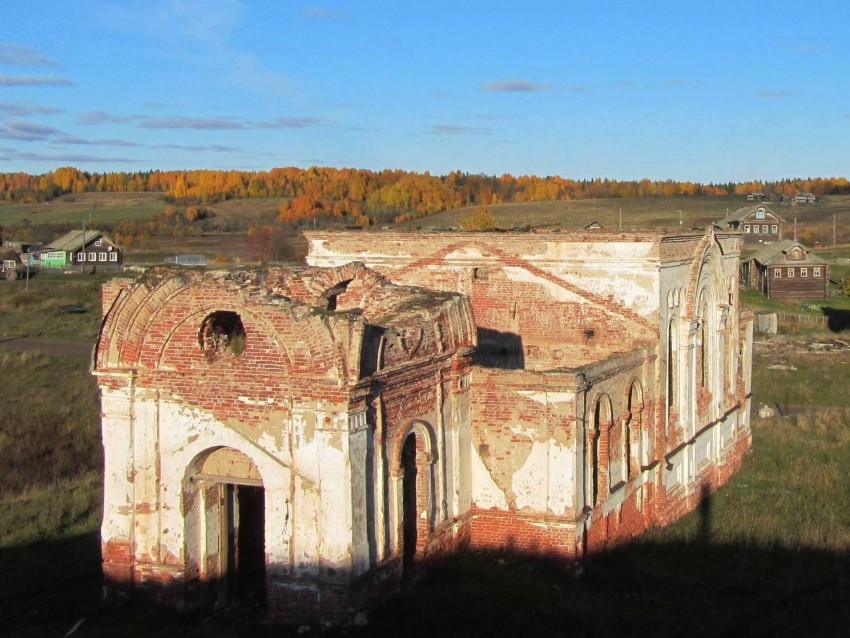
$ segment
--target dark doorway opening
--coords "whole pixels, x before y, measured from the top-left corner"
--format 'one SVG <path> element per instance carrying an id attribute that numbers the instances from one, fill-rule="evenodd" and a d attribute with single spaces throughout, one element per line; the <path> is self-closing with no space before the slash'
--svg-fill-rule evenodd
<path id="1" fill-rule="evenodd" d="M 415 558 L 418 538 L 417 531 L 417 477 L 416 454 L 416 435 L 409 435 L 404 444 L 401 457 L 403 473 L 403 565 L 405 573 L 409 572 Z"/>
<path id="2" fill-rule="evenodd" d="M 266 598 L 265 583 L 265 543 L 264 539 L 265 519 L 265 496 L 263 487 L 246 485 L 227 484 L 223 486 L 223 531 L 222 548 L 224 552 L 222 588 L 221 595 L 226 602 L 235 602 L 252 606 L 264 607 Z"/>

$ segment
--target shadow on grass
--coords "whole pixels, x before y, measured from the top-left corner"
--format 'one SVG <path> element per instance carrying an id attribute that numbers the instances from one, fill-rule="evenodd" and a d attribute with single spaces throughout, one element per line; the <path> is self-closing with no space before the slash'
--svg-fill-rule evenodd
<path id="1" fill-rule="evenodd" d="M 794 551 L 702 542 L 653 543 L 644 541 L 594 556 L 577 579 L 543 562 L 516 557 L 510 559 L 475 554 L 437 568 L 415 589 L 392 598 L 373 615 L 369 636 L 742 636 L 845 635 L 850 616 L 850 561 L 847 556 L 808 550 Z"/>
<path id="2" fill-rule="evenodd" d="M 827 325 L 830 331 L 835 332 L 841 332 L 850 328 L 850 310 L 842 309 L 838 309 L 830 307 L 823 307 L 822 310 L 823 314 L 827 317 Z"/>
<path id="3" fill-rule="evenodd" d="M 369 615 L 370 625 L 325 631 L 326 636 L 424 637 L 445 636 L 844 636 L 850 623 L 850 555 L 807 549 L 796 550 L 712 542 L 705 529 L 692 541 L 659 542 L 648 538 L 592 556 L 577 577 L 549 561 L 517 555 L 470 552 L 436 564 L 420 583 L 395 595 Z M 104 602 L 101 597 L 100 564 L 97 537 L 93 534 L 57 541 L 0 550 L 0 566 L 4 583 L 0 603 L 4 611 L 0 636 L 62 636 L 83 619 L 74 636 L 206 636 L 210 637 L 316 635 L 319 629 L 277 628 L 259 617 L 225 611 L 185 614 L 134 599 Z"/>

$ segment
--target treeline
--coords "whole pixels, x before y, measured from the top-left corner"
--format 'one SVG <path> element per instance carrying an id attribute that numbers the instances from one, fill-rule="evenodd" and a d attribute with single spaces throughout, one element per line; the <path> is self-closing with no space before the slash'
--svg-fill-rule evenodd
<path id="1" fill-rule="evenodd" d="M 576 180 L 553 176 L 489 176 L 455 171 L 442 176 L 393 170 L 376 171 L 314 167 L 305 169 L 291 167 L 252 172 L 211 170 L 90 173 L 71 167 L 64 167 L 42 175 L 19 173 L 0 173 L 0 198 L 23 203 L 45 201 L 67 193 L 94 192 L 156 192 L 183 204 L 194 203 L 206 205 L 234 198 L 285 198 L 279 209 L 279 220 L 297 225 L 318 217 L 336 218 L 352 224 L 388 223 L 426 216 L 457 207 L 506 203 L 608 198 L 745 195 L 750 192 L 768 192 L 792 196 L 799 192 L 827 195 L 850 193 L 850 182 L 845 178 L 814 178 L 715 184 L 665 180 L 626 181 L 605 179 Z"/>

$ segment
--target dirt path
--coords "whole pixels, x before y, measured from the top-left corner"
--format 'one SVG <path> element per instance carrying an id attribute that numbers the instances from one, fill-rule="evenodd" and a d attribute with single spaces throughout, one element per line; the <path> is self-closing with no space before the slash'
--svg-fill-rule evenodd
<path id="1" fill-rule="evenodd" d="M 11 338 L 0 338 L 0 350 L 4 350 L 14 352 L 27 352 L 31 351 L 40 352 L 51 354 L 74 355 L 90 357 L 94 344 L 85 342 L 62 341 L 21 337 L 13 337 Z"/>

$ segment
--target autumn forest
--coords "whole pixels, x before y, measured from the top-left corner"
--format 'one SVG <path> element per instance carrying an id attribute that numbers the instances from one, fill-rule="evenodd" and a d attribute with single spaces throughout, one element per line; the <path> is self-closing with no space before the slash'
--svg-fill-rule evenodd
<path id="1" fill-rule="evenodd" d="M 41 175 L 21 173 L 0 173 L 0 199 L 23 203 L 49 200 L 63 194 L 86 192 L 155 192 L 185 203 L 207 204 L 234 198 L 286 198 L 280 208 L 279 221 L 295 223 L 319 216 L 346 218 L 350 224 L 366 225 L 378 221 L 385 223 L 422 217 L 460 206 L 581 199 L 651 197 L 744 195 L 754 190 L 789 195 L 803 191 L 821 195 L 850 194 L 850 181 L 846 178 L 814 178 L 715 184 L 675 181 L 625 181 L 606 179 L 576 180 L 554 176 L 486 176 L 455 171 L 443 176 L 394 170 L 377 171 L 318 167 L 304 169 L 289 167 L 254 172 L 209 170 L 88 173 L 71 167 L 64 167 Z"/>
<path id="2" fill-rule="evenodd" d="M 425 217 L 455 208 L 513 203 L 615 198 L 741 196 L 754 191 L 790 196 L 800 192 L 810 192 L 820 196 L 850 194 L 850 181 L 845 178 L 813 178 L 714 184 L 664 180 L 627 181 L 606 179 L 577 180 L 553 176 L 491 176 L 455 171 L 443 176 L 397 170 L 374 171 L 361 169 L 314 167 L 306 169 L 291 167 L 252 172 L 213 170 L 88 173 L 68 166 L 44 174 L 0 173 L 0 200 L 10 204 L 35 204 L 78 193 L 157 193 L 166 201 L 163 210 L 145 221 L 121 221 L 100 226 L 112 232 L 115 239 L 127 247 L 149 235 L 180 236 L 199 233 L 213 205 L 226 201 L 253 198 L 276 198 L 274 219 L 246 220 L 239 230 L 248 232 L 249 240 L 264 246 L 274 241 L 274 235 L 291 233 L 306 225 L 323 227 L 385 225 Z M 34 229 L 6 228 L 20 239 L 37 239 Z"/>

